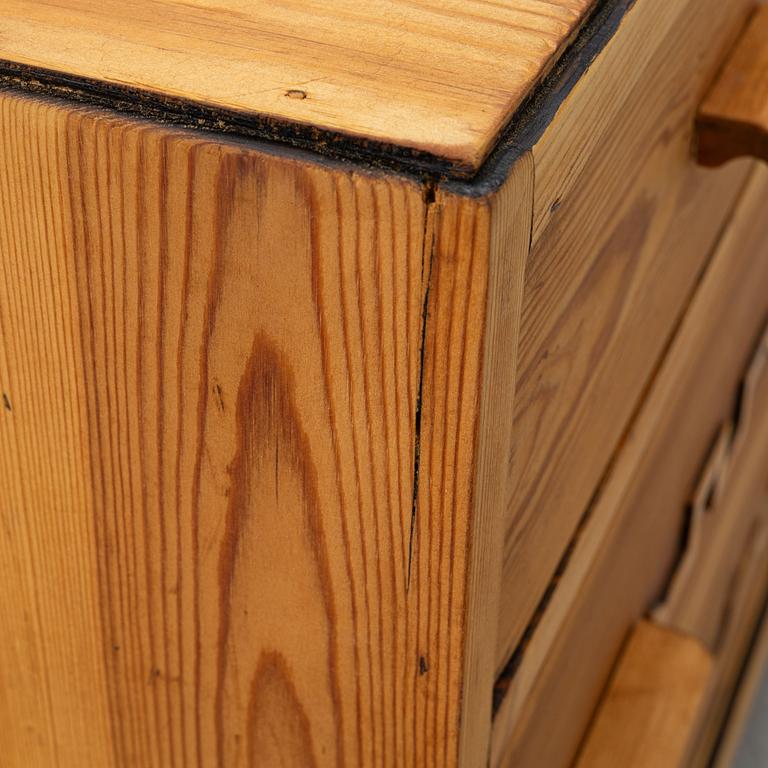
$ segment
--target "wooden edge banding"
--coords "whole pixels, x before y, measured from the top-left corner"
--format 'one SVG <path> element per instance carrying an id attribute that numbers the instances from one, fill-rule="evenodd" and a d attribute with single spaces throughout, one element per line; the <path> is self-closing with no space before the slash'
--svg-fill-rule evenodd
<path id="1" fill-rule="evenodd" d="M 576 763 L 576 768 L 676 768 L 683 765 L 702 705 L 705 701 L 713 660 L 705 648 L 695 639 L 660 627 L 652 622 L 644 621 L 639 623 L 631 635 Z"/>
<path id="2" fill-rule="evenodd" d="M 507 182 L 488 202 L 489 224 L 488 283 L 484 335 L 481 398 L 476 447 L 476 462 L 470 535 L 471 552 L 468 572 L 464 680 L 461 710 L 460 766 L 487 766 L 490 743 L 495 656 L 498 624 L 503 552 L 503 516 L 506 509 L 504 494 L 512 447 L 512 421 L 516 378 L 515 373 L 519 335 L 525 267 L 530 246 L 533 205 L 533 157 L 529 152 L 514 166 Z"/>
<path id="3" fill-rule="evenodd" d="M 700 108 L 697 118 L 697 157 L 700 164 L 709 167 L 717 167 L 733 159 L 746 156 L 768 161 L 768 6 L 760 6 L 753 15 L 747 28 Z"/>

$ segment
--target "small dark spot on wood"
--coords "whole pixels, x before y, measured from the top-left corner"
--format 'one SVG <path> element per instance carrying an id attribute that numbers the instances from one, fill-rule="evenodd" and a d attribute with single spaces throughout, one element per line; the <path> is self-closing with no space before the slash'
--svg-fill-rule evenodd
<path id="1" fill-rule="evenodd" d="M 307 98 L 307 94 L 305 91 L 298 89 L 291 89 L 285 92 L 285 96 L 292 99 L 299 100 L 303 100 Z"/>
<path id="2" fill-rule="evenodd" d="M 3 392 L 2 397 L 4 407 L 8 412 L 12 412 L 12 408 L 10 400 L 7 394 Z"/>
<path id="3" fill-rule="evenodd" d="M 150 672 L 149 681 L 148 681 L 150 685 L 154 684 L 155 680 L 161 676 L 161 671 L 158 667 L 153 667 Z"/>
<path id="4" fill-rule="evenodd" d="M 113 644 L 112 648 L 113 652 L 117 652 L 120 651 L 120 645 L 116 644 Z"/>
<path id="5" fill-rule="evenodd" d="M 419 674 L 422 675 L 426 674 L 429 670 L 429 666 L 424 656 L 420 656 L 419 661 Z"/>
<path id="6" fill-rule="evenodd" d="M 550 213 L 553 214 L 559 209 L 562 203 L 562 199 L 558 197 L 551 205 L 550 209 Z"/>

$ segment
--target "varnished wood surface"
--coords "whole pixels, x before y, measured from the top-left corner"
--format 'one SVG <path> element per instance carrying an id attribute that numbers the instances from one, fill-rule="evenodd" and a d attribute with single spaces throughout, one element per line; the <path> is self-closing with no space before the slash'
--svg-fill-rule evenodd
<path id="1" fill-rule="evenodd" d="M 760 437 L 762 441 L 753 455 L 754 460 L 740 472 L 739 489 L 737 493 L 748 506 L 741 509 L 748 513 L 762 512 L 762 526 L 755 526 L 740 559 L 737 577 L 731 585 L 728 620 L 720 639 L 714 671 L 702 719 L 696 732 L 688 763 L 693 768 L 708 768 L 712 763 L 713 752 L 723 732 L 724 720 L 727 716 L 759 626 L 768 597 L 768 527 L 764 525 L 767 507 L 765 501 L 766 465 L 768 446 L 765 430 Z M 756 492 L 758 486 L 763 492 L 762 499 Z"/>
<path id="2" fill-rule="evenodd" d="M 663 597 L 679 559 L 687 506 L 720 425 L 732 415 L 741 382 L 768 314 L 768 218 L 765 214 L 768 191 L 768 173 L 760 168 L 748 186 L 637 418 L 634 422 L 575 543 L 567 565 L 519 660 L 493 724 L 493 764 L 507 766 L 544 764 L 553 768 L 570 765 L 629 629 Z M 742 604 L 758 602 L 759 582 L 755 575 L 765 560 L 743 557 L 753 563 L 741 583 L 755 588 L 748 601 L 732 591 L 737 615 Z M 755 613 L 744 611 L 744 620 L 731 614 L 721 616 L 722 625 L 740 641 Z"/>
<path id="3" fill-rule="evenodd" d="M 745 373 L 740 386 L 738 406 L 722 425 L 692 501 L 684 555 L 662 604 L 654 612 L 654 619 L 658 622 L 695 636 L 713 650 L 719 646 L 732 595 L 733 585 L 738 579 L 744 555 L 760 530 L 768 530 L 768 326 L 766 326 L 749 367 Z"/>
<path id="4" fill-rule="evenodd" d="M 690 766 L 710 766 L 710 755 L 720 736 L 753 638 L 768 596 L 768 333 L 764 328 L 742 381 L 738 403 L 724 431 L 728 438 L 717 459 L 719 470 L 707 509 L 707 520 L 692 521 L 686 551 L 665 600 L 655 614 L 666 625 L 693 634 L 716 653 L 715 670 L 691 757 Z"/>
<path id="5" fill-rule="evenodd" d="M 752 727 L 753 706 L 764 682 L 766 671 L 768 671 L 768 623 L 763 615 L 763 622 L 750 652 L 748 661 L 740 680 L 736 696 L 728 715 L 728 719 L 721 742 L 718 746 L 716 758 L 713 762 L 714 768 L 732 768 L 735 758 L 746 732 L 747 727 Z"/>
<path id="6" fill-rule="evenodd" d="M 717 166 L 737 157 L 750 156 L 768 161 L 768 55 L 768 6 L 760 5 L 735 49 L 724 64 L 722 71 L 702 105 L 697 118 L 697 149 L 699 162 L 707 166 Z"/>
<path id="7" fill-rule="evenodd" d="M 633 631 L 619 661 L 575 765 L 579 768 L 683 768 L 700 712 L 704 705 L 713 664 L 712 657 L 701 643 L 693 638 L 643 620 Z"/>
<path id="8" fill-rule="evenodd" d="M 514 459 L 510 467 L 501 624 L 497 662 L 500 668 L 510 658 L 545 591 L 649 382 L 746 176 L 747 164 L 736 164 L 715 173 L 697 168 L 691 154 L 693 120 L 701 98 L 743 24 L 752 0 L 638 0 L 602 53 L 568 97 L 533 152 L 536 166 L 533 237 L 524 295 L 515 419 Z"/>
<path id="9" fill-rule="evenodd" d="M 516 378 L 509 373 L 517 358 L 525 266 L 530 244 L 534 188 L 533 160 L 529 153 L 521 158 L 498 193 L 485 200 L 480 211 L 475 202 L 462 201 L 463 218 L 490 219 L 489 239 L 482 249 L 473 249 L 473 258 L 487 259 L 488 280 L 484 328 L 482 380 L 479 392 L 478 435 L 473 482 L 469 540 L 472 548 L 466 589 L 465 654 L 461 707 L 460 766 L 487 766 L 490 743 L 492 704 L 499 613 L 503 548 L 503 500 L 513 443 L 513 420 Z M 438 252 L 437 261 L 451 260 L 463 244 L 455 235 L 437 239 L 444 252 Z M 445 206 L 443 221 L 451 222 L 449 211 L 457 209 L 457 200 L 438 193 L 437 204 Z M 445 503 L 434 488 L 435 505 L 428 508 L 431 514 L 441 518 L 445 513 Z M 455 333 L 444 340 L 447 347 L 454 347 Z M 451 403 L 445 406 L 451 413 Z"/>
<path id="10" fill-rule="evenodd" d="M 64 0 L 4 0 L 0 13 L 0 59 L 92 79 L 132 89 L 171 96 L 299 125 L 329 129 L 359 140 L 392 144 L 424 151 L 466 170 L 476 169 L 492 147 L 501 128 L 563 50 L 595 4 L 595 0 L 506 0 L 490 3 L 483 0 L 378 0 L 369 3 L 352 0 L 255 0 Z"/>
<path id="11" fill-rule="evenodd" d="M 401 179 L 312 164 L 258 148 L 6 92 L 0 94 L 0 474 L 0 738 L 3 766 L 296 766 L 455 765 L 481 765 L 488 746 L 494 632 L 483 636 L 489 585 L 499 588 L 500 538 L 492 539 L 495 489 L 500 483 L 495 424 L 509 417 L 524 258 L 529 242 L 533 186 L 528 163 L 493 200 L 462 200 Z"/>

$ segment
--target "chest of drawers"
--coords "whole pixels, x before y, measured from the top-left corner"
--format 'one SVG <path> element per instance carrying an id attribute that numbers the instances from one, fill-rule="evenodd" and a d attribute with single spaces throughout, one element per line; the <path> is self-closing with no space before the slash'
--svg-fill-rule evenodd
<path id="1" fill-rule="evenodd" d="M 289 1 L 181 0 L 5 0 L 0 11 L 0 760 L 4 766 L 513 766 L 702 765 L 714 752 L 768 594 L 768 173 L 758 161 L 766 158 L 768 17 L 748 0 Z M 670 738 L 653 728 L 654 706 L 680 699 L 681 725 Z M 627 713 L 619 706 L 639 667 L 656 688 Z M 683 656 L 691 672 L 671 694 L 663 688 Z"/>

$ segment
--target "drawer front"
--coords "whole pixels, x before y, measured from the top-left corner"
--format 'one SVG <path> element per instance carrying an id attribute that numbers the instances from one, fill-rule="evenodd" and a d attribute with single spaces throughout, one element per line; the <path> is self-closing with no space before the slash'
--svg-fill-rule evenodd
<path id="1" fill-rule="evenodd" d="M 580 752 L 578 767 L 590 768 L 620 764 L 628 768 L 673 768 L 692 765 L 709 765 L 764 608 L 768 578 L 768 332 L 767 328 L 742 382 L 736 408 L 720 430 L 691 501 L 683 553 L 662 604 L 632 632 Z"/>
<path id="2" fill-rule="evenodd" d="M 678 561 L 686 523 L 686 510 L 719 429 L 733 414 L 740 383 L 754 355 L 755 343 L 768 317 L 768 220 L 765 211 L 768 192 L 768 172 L 761 169 L 754 174 L 651 389 L 647 399 L 577 539 L 568 564 L 547 607 L 519 659 L 494 722 L 494 756 L 496 764 L 561 766 L 570 763 L 628 630 L 663 595 Z"/>
<path id="3" fill-rule="evenodd" d="M 714 454 L 695 493 L 684 553 L 664 601 L 654 613 L 655 620 L 674 629 L 695 636 L 710 648 L 715 657 L 715 665 L 700 726 L 695 733 L 691 765 L 708 765 L 755 630 L 755 626 L 764 605 L 768 586 L 768 331 L 767 327 L 741 385 L 735 411 L 722 426 Z"/>
<path id="4" fill-rule="evenodd" d="M 717 750 L 716 759 L 710 764 L 715 768 L 732 768 L 736 759 L 741 756 L 742 750 L 751 748 L 758 742 L 762 731 L 760 719 L 751 717 L 755 708 L 757 696 L 761 694 L 761 690 L 768 668 L 768 616 L 765 608 L 760 618 L 760 628 L 753 634 L 747 661 L 742 665 L 738 683 L 738 689 L 729 705 L 726 725 L 722 728 Z"/>
<path id="5" fill-rule="evenodd" d="M 695 638 L 663 628 L 652 622 L 644 621 L 636 626 L 626 642 L 574 768 L 615 768 L 618 764 L 624 768 L 682 768 L 690 750 L 698 722 L 705 707 L 714 664 L 711 654 Z"/>
<path id="6" fill-rule="evenodd" d="M 659 623 L 697 637 L 714 651 L 720 646 L 729 622 L 733 592 L 741 580 L 741 569 L 751 548 L 761 546 L 761 533 L 768 525 L 768 328 L 757 346 L 751 365 L 740 385 L 735 410 L 722 425 L 692 498 L 682 557 L 664 600 L 653 614 Z"/>
<path id="7" fill-rule="evenodd" d="M 737 163 L 715 172 L 698 169 L 692 160 L 692 129 L 697 105 L 743 23 L 752 0 L 637 0 L 615 35 L 565 102 L 534 150 L 536 177 L 533 246 L 528 262 L 524 296 L 514 428 L 515 451 L 510 476 L 497 665 L 501 668 L 517 645 L 649 381 L 745 179 L 749 163 Z"/>

